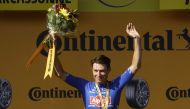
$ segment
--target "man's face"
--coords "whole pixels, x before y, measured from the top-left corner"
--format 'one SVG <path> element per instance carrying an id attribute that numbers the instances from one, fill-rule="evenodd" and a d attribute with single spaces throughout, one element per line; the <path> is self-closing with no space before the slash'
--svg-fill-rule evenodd
<path id="1" fill-rule="evenodd" d="M 106 65 L 97 63 L 94 63 L 92 67 L 93 67 L 92 70 L 94 79 L 96 83 L 105 83 L 107 80 L 109 71 L 111 70 L 107 69 Z"/>

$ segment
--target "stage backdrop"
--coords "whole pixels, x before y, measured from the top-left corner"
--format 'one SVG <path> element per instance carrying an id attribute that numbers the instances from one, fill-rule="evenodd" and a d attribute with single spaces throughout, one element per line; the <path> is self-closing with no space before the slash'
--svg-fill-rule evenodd
<path id="1" fill-rule="evenodd" d="M 60 49 L 58 50 L 60 53 L 59 57 L 65 70 L 73 74 L 87 79 L 93 81 L 90 64 L 89 61 L 95 56 L 102 54 L 109 56 L 112 60 L 111 67 L 113 67 L 108 80 L 111 80 L 123 73 L 124 70 L 127 69 L 131 62 L 133 52 L 131 47 L 131 43 L 127 37 L 125 30 L 127 24 L 131 22 L 135 25 L 142 38 L 142 66 L 135 76 L 135 78 L 144 78 L 148 82 L 150 90 L 150 100 L 146 109 L 177 109 L 181 108 L 185 109 L 189 109 L 190 105 L 189 102 L 190 92 L 189 67 L 190 57 L 189 44 L 190 35 L 188 32 L 190 29 L 190 16 L 189 11 L 156 11 L 152 12 L 80 12 L 80 21 L 77 34 L 76 34 L 77 46 L 73 49 L 71 44 L 68 48 L 65 45 L 64 38 L 59 38 L 63 40 L 59 45 Z M 76 89 L 68 85 L 54 75 L 51 79 L 48 78 L 43 81 L 47 56 L 40 54 L 32 65 L 31 69 L 27 71 L 25 64 L 33 52 L 36 48 L 36 43 L 40 43 L 36 41 L 42 37 L 41 33 L 46 30 L 46 12 L 4 12 L 0 12 L 0 39 L 0 77 L 9 80 L 11 84 L 13 93 L 12 100 L 9 109 L 21 109 L 25 108 L 30 109 L 83 109 L 83 104 L 81 96 Z M 119 109 L 128 109 L 130 108 L 126 102 L 125 97 L 125 88 L 122 92 Z M 102 44 L 96 38 L 106 36 L 111 39 L 110 43 L 103 42 L 102 49 L 98 44 Z M 89 36 L 94 38 L 95 42 L 95 46 L 89 50 Z M 86 37 L 85 45 L 81 44 L 80 38 Z M 44 92 L 54 93 L 54 96 L 48 96 L 43 94 Z M 118 39 L 119 43 L 113 41 Z M 174 90 L 170 87 L 176 87 Z M 62 91 L 62 95 L 58 94 Z"/>

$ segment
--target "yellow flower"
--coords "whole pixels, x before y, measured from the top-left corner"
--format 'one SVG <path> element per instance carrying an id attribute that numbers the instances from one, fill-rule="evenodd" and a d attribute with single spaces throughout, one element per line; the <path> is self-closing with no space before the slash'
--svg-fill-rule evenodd
<path id="1" fill-rule="evenodd" d="M 60 9 L 59 13 L 63 15 L 64 17 L 65 15 L 65 17 L 68 21 L 68 18 L 69 14 L 67 10 L 63 8 L 64 9 Z"/>
<path id="2" fill-rule="evenodd" d="M 50 12 L 54 9 L 50 8 L 49 7 L 48 12 Z"/>

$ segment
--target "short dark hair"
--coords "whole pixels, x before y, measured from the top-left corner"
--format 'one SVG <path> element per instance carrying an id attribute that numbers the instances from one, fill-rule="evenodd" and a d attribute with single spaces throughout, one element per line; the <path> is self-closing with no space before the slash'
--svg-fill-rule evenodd
<path id="1" fill-rule="evenodd" d="M 100 55 L 96 57 L 90 61 L 92 67 L 94 63 L 97 63 L 106 65 L 107 69 L 110 69 L 110 65 L 111 61 L 109 57 L 108 59 L 108 57 L 104 55 Z"/>

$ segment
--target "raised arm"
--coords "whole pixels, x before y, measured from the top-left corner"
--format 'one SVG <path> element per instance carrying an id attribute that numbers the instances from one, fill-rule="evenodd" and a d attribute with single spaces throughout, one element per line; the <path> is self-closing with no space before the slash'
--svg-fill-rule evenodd
<path id="1" fill-rule="evenodd" d="M 128 35 L 134 39 L 134 52 L 132 60 L 132 64 L 129 66 L 131 67 L 129 67 L 132 72 L 132 73 L 136 73 L 136 72 L 141 66 L 141 53 L 142 55 L 141 50 L 141 38 L 139 34 L 136 30 L 134 25 L 131 23 L 129 23 L 126 28 L 126 33 L 127 31 Z"/>
<path id="2" fill-rule="evenodd" d="M 57 56 L 55 56 L 54 66 L 56 74 L 60 79 L 65 80 L 68 74 L 63 68 L 61 63 Z"/>

